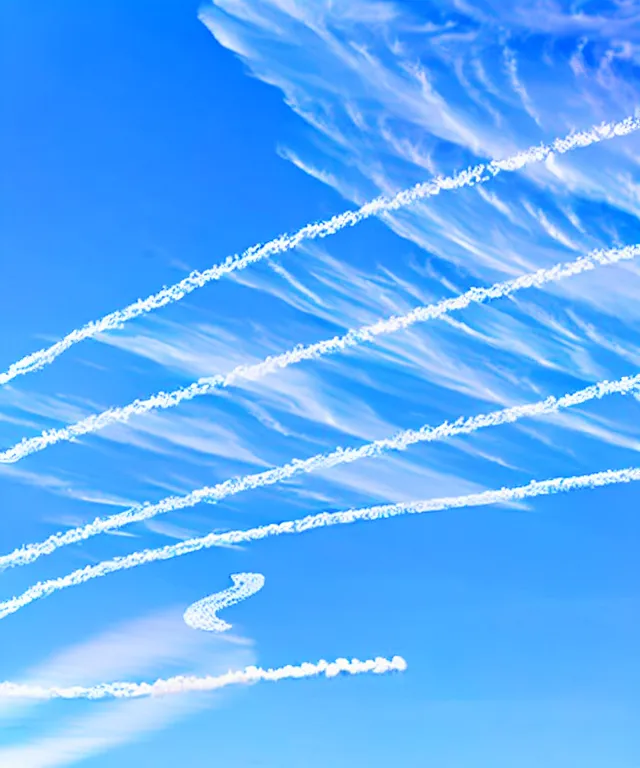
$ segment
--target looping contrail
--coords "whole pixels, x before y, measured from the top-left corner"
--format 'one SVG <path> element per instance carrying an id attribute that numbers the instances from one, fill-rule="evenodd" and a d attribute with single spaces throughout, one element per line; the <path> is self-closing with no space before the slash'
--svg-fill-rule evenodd
<path id="1" fill-rule="evenodd" d="M 212 691 L 234 685 L 250 684 L 264 681 L 277 682 L 290 679 L 299 679 L 320 676 L 330 678 L 342 674 L 356 675 L 366 673 L 381 674 L 406 671 L 407 662 L 401 656 L 394 656 L 391 660 L 381 657 L 365 660 L 339 658 L 333 662 L 322 660 L 314 664 L 307 662 L 297 665 L 288 665 L 274 669 L 265 669 L 254 666 L 213 677 L 178 676 L 166 679 L 159 679 L 152 683 L 138 683 L 126 682 L 106 683 L 93 686 L 46 687 L 0 681 L 0 700 L 6 698 L 47 700 L 56 699 L 127 699 L 183 693 L 193 691 Z"/>
<path id="2" fill-rule="evenodd" d="M 372 341 L 379 336 L 408 328 L 415 324 L 438 318 L 452 312 L 462 310 L 473 303 L 478 304 L 511 295 L 522 289 L 535 288 L 593 270 L 599 266 L 606 266 L 633 259 L 640 254 L 640 243 L 624 247 L 594 251 L 573 261 L 560 263 L 507 281 L 497 283 L 487 288 L 474 287 L 457 297 L 446 299 L 431 305 L 417 307 L 407 314 L 390 317 L 359 329 L 352 329 L 343 335 L 304 346 L 298 346 L 280 355 L 272 356 L 255 365 L 240 365 L 228 374 L 201 378 L 192 384 L 169 393 L 161 392 L 146 399 L 139 399 L 122 408 L 112 408 L 64 428 L 47 430 L 37 437 L 25 438 L 11 448 L 0 453 L 0 463 L 13 463 L 56 443 L 73 440 L 83 435 L 94 433 L 116 423 L 126 422 L 132 417 L 158 409 L 168 409 L 199 396 L 233 385 L 242 380 L 255 380 L 303 361 L 314 360 Z"/>
<path id="3" fill-rule="evenodd" d="M 232 629 L 232 625 L 218 618 L 217 612 L 245 600 L 255 594 L 263 588 L 266 579 L 262 574 L 254 573 L 238 573 L 230 576 L 234 586 L 204 598 L 192 604 L 184 613 L 184 620 L 187 625 L 194 629 L 207 631 L 222 632 Z"/>
<path id="4" fill-rule="evenodd" d="M 164 561 L 221 545 L 247 543 L 285 534 L 299 534 L 316 529 L 362 521 L 370 521 L 410 514 L 418 514 L 503 503 L 579 489 L 589 489 L 640 480 L 640 467 L 617 470 L 610 470 L 578 476 L 560 477 L 543 481 L 532 481 L 525 485 L 458 496 L 404 503 L 381 505 L 332 513 L 325 512 L 293 520 L 223 533 L 215 533 L 155 549 L 147 549 L 111 559 L 73 571 L 65 576 L 36 583 L 20 595 L 0 603 L 0 620 L 33 602 L 61 590 L 121 571 L 160 561 Z"/>
<path id="5" fill-rule="evenodd" d="M 25 565 L 64 546 L 79 542 L 109 531 L 162 514 L 194 506 L 204 501 L 217 501 L 245 491 L 278 483 L 300 475 L 330 468 L 364 458 L 375 457 L 392 450 L 404 450 L 414 444 L 444 440 L 458 435 L 471 434 L 478 430 L 516 422 L 522 418 L 547 416 L 562 410 L 614 394 L 627 394 L 640 389 L 640 374 L 611 382 L 606 380 L 558 398 L 553 396 L 530 404 L 516 406 L 450 422 L 446 421 L 435 427 L 426 425 L 417 430 L 407 429 L 390 438 L 379 439 L 356 448 L 338 448 L 331 452 L 317 454 L 307 459 L 294 459 L 289 463 L 261 472 L 231 479 L 212 487 L 206 486 L 182 496 L 170 496 L 156 503 L 147 503 L 113 515 L 96 519 L 91 523 L 52 535 L 42 542 L 27 544 L 0 558 L 0 571 L 7 568 Z"/>
<path id="6" fill-rule="evenodd" d="M 223 262 L 203 272 L 195 271 L 181 281 L 145 299 L 140 299 L 122 310 L 116 311 L 73 331 L 56 343 L 24 357 L 0 374 L 0 386 L 17 377 L 37 370 L 52 362 L 61 354 L 80 341 L 94 337 L 100 333 L 118 328 L 130 320 L 179 300 L 195 290 L 230 273 L 243 269 L 268 257 L 291 250 L 304 241 L 327 237 L 373 216 L 399 209 L 420 200 L 437 195 L 442 191 L 454 190 L 485 182 L 503 172 L 514 172 L 530 164 L 543 161 L 555 154 L 563 154 L 577 148 L 586 147 L 602 141 L 631 134 L 640 128 L 640 118 L 630 116 L 621 121 L 605 123 L 582 132 L 575 132 L 546 144 L 537 145 L 503 160 L 495 160 L 473 166 L 447 177 L 440 176 L 428 182 L 418 184 L 391 197 L 381 196 L 352 211 L 347 211 L 324 221 L 306 225 L 294 234 L 284 234 L 266 243 L 254 245 L 243 252 L 229 257 Z"/>

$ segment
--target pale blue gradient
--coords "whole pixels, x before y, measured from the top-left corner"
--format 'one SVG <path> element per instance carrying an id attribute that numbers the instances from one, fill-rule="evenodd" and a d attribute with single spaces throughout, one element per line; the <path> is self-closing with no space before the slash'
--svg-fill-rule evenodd
<path id="1" fill-rule="evenodd" d="M 5 0 L 0 9 L 0 255 L 0 369 L 90 321 L 260 242 L 403 187 L 633 113 L 640 105 L 640 11 L 624 0 L 432 0 L 419 3 L 366 0 L 214 0 L 203 5 L 145 0 L 47 3 Z M 0 623 L 0 679 L 65 685 L 208 672 L 255 663 L 268 667 L 341 656 L 403 655 L 409 666 L 404 674 L 265 684 L 223 694 L 134 702 L 65 702 L 0 708 L 0 764 L 3 768 L 185 766 L 476 768 L 636 768 L 640 759 L 638 489 L 629 485 L 536 500 L 525 505 L 464 510 L 333 529 L 196 554 L 98 580 L 34 604 Z M 371 344 L 119 425 L 0 468 L 1 552 L 122 509 L 342 446 L 355 446 L 410 428 L 563 394 L 606 378 L 639 373 L 639 264 L 615 265 L 382 338 Z M 434 301 L 603 248 L 640 242 L 640 137 L 629 136 L 432 199 L 246 269 L 115 332 L 79 344 L 42 371 L 15 380 L 0 391 L 0 448 L 111 406 L 166 390 Z M 0 598 L 102 559 L 218 530 L 241 528 L 327 510 L 466 493 L 552 477 L 640 465 L 639 403 L 628 395 L 590 404 L 582 409 L 363 461 L 138 524 L 0 575 Z M 265 589 L 221 614 L 233 627 L 230 638 L 192 630 L 181 619 L 187 606 L 230 585 L 230 573 L 264 573 Z"/>

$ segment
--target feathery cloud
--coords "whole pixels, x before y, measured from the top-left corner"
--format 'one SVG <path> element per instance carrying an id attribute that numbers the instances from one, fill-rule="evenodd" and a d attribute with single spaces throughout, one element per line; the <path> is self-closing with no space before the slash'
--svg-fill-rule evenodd
<path id="1" fill-rule="evenodd" d="M 542 286 L 593 270 L 598 266 L 604 266 L 634 259 L 640 252 L 640 244 L 597 251 L 570 262 L 557 264 L 486 288 L 474 287 L 457 297 L 446 299 L 432 305 L 418 307 L 403 315 L 391 317 L 357 329 L 351 329 L 345 334 L 308 345 L 299 345 L 284 353 L 272 356 L 255 365 L 239 365 L 228 374 L 201 378 L 190 385 L 168 393 L 161 392 L 145 399 L 139 399 L 122 408 L 112 408 L 63 428 L 47 430 L 37 437 L 25 438 L 14 446 L 0 453 L 0 463 L 14 463 L 59 442 L 70 441 L 84 435 L 94 433 L 114 424 L 126 422 L 133 417 L 142 415 L 158 409 L 168 409 L 195 398 L 238 383 L 243 380 L 253 381 L 271 373 L 305 361 L 314 360 L 373 341 L 376 337 L 406 329 L 418 323 L 429 321 L 466 308 L 471 305 L 507 297 L 523 289 Z"/>
<path id="2" fill-rule="evenodd" d="M 344 212 L 322 222 L 306 225 L 292 235 L 284 234 L 266 243 L 252 246 L 240 254 L 230 256 L 223 262 L 203 272 L 195 271 L 181 281 L 170 287 L 72 331 L 60 341 L 27 356 L 9 366 L 0 376 L 0 386 L 17 377 L 41 369 L 74 345 L 105 331 L 119 328 L 128 321 L 179 300 L 198 288 L 264 259 L 293 249 L 303 242 L 329 236 L 371 217 L 398 210 L 421 200 L 438 195 L 442 192 L 468 187 L 483 183 L 503 172 L 515 172 L 533 163 L 539 163 L 553 156 L 633 133 L 640 128 L 640 118 L 630 116 L 621 121 L 604 123 L 585 131 L 572 133 L 563 138 L 558 138 L 548 144 L 539 144 L 502 160 L 495 160 L 473 166 L 447 177 L 440 176 L 431 181 L 420 183 L 391 197 L 382 196 L 368 202 L 356 210 Z"/>

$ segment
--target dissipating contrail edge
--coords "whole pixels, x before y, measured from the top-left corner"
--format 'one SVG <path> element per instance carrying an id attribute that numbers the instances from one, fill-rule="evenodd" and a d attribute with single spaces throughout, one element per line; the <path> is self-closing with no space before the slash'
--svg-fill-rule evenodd
<path id="1" fill-rule="evenodd" d="M 457 297 L 445 299 L 430 305 L 420 306 L 403 315 L 395 315 L 337 336 L 307 345 L 301 345 L 252 365 L 239 365 L 228 374 L 202 378 L 189 385 L 170 392 L 159 392 L 145 399 L 139 399 L 123 407 L 117 407 L 92 415 L 66 427 L 46 430 L 37 436 L 23 439 L 12 447 L 0 452 L 0 463 L 14 463 L 58 443 L 74 440 L 84 435 L 95 433 L 115 423 L 125 423 L 131 418 L 159 409 L 167 409 L 245 380 L 255 381 L 274 372 L 305 361 L 311 361 L 373 341 L 377 337 L 409 328 L 415 324 L 429 321 L 466 308 L 472 304 L 478 304 L 512 295 L 521 289 L 536 288 L 590 271 L 599 266 L 608 266 L 633 259 L 640 254 L 640 243 L 619 248 L 599 249 L 569 262 L 563 262 L 487 287 L 473 287 Z"/>
<path id="2" fill-rule="evenodd" d="M 49 537 L 41 543 L 25 545 L 0 558 L 0 570 L 30 563 L 42 556 L 50 554 L 61 547 L 165 513 L 191 507 L 203 501 L 218 501 L 241 492 L 278 483 L 301 474 L 329 468 L 362 459 L 381 455 L 391 450 L 404 450 L 412 445 L 423 442 L 433 442 L 465 434 L 471 434 L 480 429 L 512 423 L 526 417 L 541 417 L 613 394 L 627 394 L 640 389 L 640 374 L 612 381 L 603 381 L 558 398 L 552 396 L 540 401 L 443 423 L 435 427 L 426 425 L 417 430 L 409 429 L 400 432 L 394 436 L 367 443 L 357 448 L 344 449 L 340 447 L 329 453 L 321 453 L 307 459 L 297 459 L 273 469 L 225 481 L 215 486 L 198 489 L 183 496 L 170 496 L 156 503 L 148 503 L 102 518 L 96 518 L 93 522 Z"/>
<path id="3" fill-rule="evenodd" d="M 365 660 L 339 658 L 332 662 L 321 660 L 316 663 L 305 662 L 299 665 L 292 665 L 271 669 L 249 666 L 242 670 L 230 671 L 221 675 L 200 677 L 182 675 L 153 682 L 126 682 L 104 683 L 89 687 L 79 686 L 51 687 L 0 681 L 0 698 L 45 700 L 60 699 L 87 699 L 91 700 L 139 698 L 202 691 L 212 691 L 235 685 L 249 684 L 266 681 L 274 682 L 323 676 L 329 679 L 342 674 L 355 675 L 368 673 L 379 674 L 406 671 L 407 663 L 400 655 L 389 659 L 381 657 Z"/>
<path id="4" fill-rule="evenodd" d="M 224 544 L 243 544 L 285 534 L 298 534 L 326 527 L 363 521 L 371 521 L 411 514 L 418 514 L 503 503 L 580 489 L 589 489 L 640 480 L 640 466 L 618 470 L 609 470 L 578 476 L 560 477 L 542 481 L 532 481 L 525 485 L 458 496 L 395 504 L 389 504 L 331 513 L 325 512 L 293 520 L 223 533 L 215 533 L 155 549 L 143 550 L 87 566 L 60 577 L 35 583 L 20 595 L 0 603 L 0 619 L 17 612 L 31 603 L 64 589 L 115 573 L 155 562 L 164 561 Z"/>
<path id="5" fill-rule="evenodd" d="M 542 161 L 555 154 L 563 154 L 577 148 L 589 146 L 602 141 L 631 134 L 640 128 L 640 117 L 630 116 L 618 122 L 606 122 L 582 132 L 573 132 L 548 144 L 539 144 L 505 159 L 481 163 L 449 176 L 440 176 L 430 181 L 418 184 L 391 197 L 378 197 L 357 209 L 344 212 L 324 221 L 306 225 L 292 235 L 284 234 L 263 244 L 255 245 L 202 272 L 195 271 L 179 282 L 144 299 L 140 299 L 123 309 L 115 311 L 72 331 L 59 341 L 50 346 L 21 358 L 0 375 L 0 386 L 5 384 L 17 377 L 41 369 L 78 342 L 94 337 L 105 331 L 117 329 L 130 320 L 179 300 L 208 283 L 269 257 L 291 250 L 302 242 L 332 235 L 341 230 L 373 216 L 399 209 L 419 200 L 438 195 L 441 191 L 458 189 L 485 182 L 503 172 L 514 172 L 530 164 Z"/>
<path id="6" fill-rule="evenodd" d="M 52 535 L 40 542 L 24 545 L 0 557 L 0 571 L 8 568 L 26 565 L 65 546 L 85 540 L 97 535 L 166 513 L 192 507 L 204 501 L 215 502 L 244 491 L 275 484 L 303 474 L 381 455 L 392 450 L 404 450 L 414 444 L 444 440 L 455 436 L 471 434 L 481 429 L 514 423 L 522 418 L 547 416 L 562 410 L 614 394 L 628 394 L 640 390 L 640 372 L 634 376 L 626 376 L 614 381 L 605 380 L 557 398 L 552 396 L 536 402 L 507 408 L 466 418 L 462 417 L 452 422 L 446 421 L 435 427 L 425 425 L 419 429 L 402 430 L 394 436 L 370 442 L 356 448 L 338 448 L 328 453 L 320 453 L 306 459 L 296 459 L 272 469 L 231 479 L 214 486 L 206 486 L 181 496 L 171 496 L 155 503 L 148 502 L 119 513 L 96 519 L 90 523 Z"/>

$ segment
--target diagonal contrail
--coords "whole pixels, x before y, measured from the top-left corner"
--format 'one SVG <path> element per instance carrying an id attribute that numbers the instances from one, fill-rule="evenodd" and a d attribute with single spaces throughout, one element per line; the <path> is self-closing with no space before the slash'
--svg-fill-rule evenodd
<path id="1" fill-rule="evenodd" d="M 17 377 L 37 370 L 54 361 L 58 356 L 78 342 L 94 337 L 102 332 L 118 328 L 128 321 L 181 299 L 196 289 L 235 271 L 243 269 L 268 257 L 291 250 L 303 242 L 332 235 L 349 226 L 353 226 L 370 217 L 396 210 L 420 200 L 437 195 L 442 191 L 459 189 L 487 181 L 503 172 L 513 172 L 533 163 L 541 162 L 555 154 L 563 154 L 577 148 L 584 147 L 617 137 L 631 134 L 640 128 L 640 118 L 631 116 L 621 121 L 605 123 L 582 132 L 575 132 L 546 144 L 537 145 L 503 160 L 495 160 L 473 166 L 447 177 L 442 176 L 400 192 L 392 197 L 378 197 L 356 210 L 348 211 L 321 222 L 308 224 L 293 234 L 285 234 L 266 243 L 254 245 L 243 252 L 229 257 L 224 261 L 203 272 L 195 271 L 181 281 L 157 293 L 74 330 L 58 342 L 29 355 L 16 362 L 0 375 L 0 386 Z"/>
<path id="2" fill-rule="evenodd" d="M 108 560 L 71 572 L 65 576 L 36 583 L 20 595 L 0 603 L 0 620 L 33 602 L 61 590 L 121 571 L 159 561 L 168 560 L 215 546 L 246 543 L 284 534 L 299 534 L 320 528 L 363 521 L 370 521 L 410 514 L 420 514 L 438 511 L 503 503 L 580 489 L 589 489 L 640 480 L 640 467 L 617 470 L 611 470 L 578 476 L 562 477 L 541 481 L 533 481 L 525 485 L 459 496 L 404 503 L 383 505 L 332 513 L 322 513 L 284 522 L 269 524 L 245 530 L 237 530 L 224 533 L 215 533 L 155 549 L 148 549 Z"/>
<path id="3" fill-rule="evenodd" d="M 435 427 L 426 425 L 417 430 L 404 430 L 391 437 L 367 443 L 357 448 L 338 448 L 331 452 L 318 454 L 307 459 L 294 459 L 288 463 L 266 471 L 234 478 L 213 486 L 206 486 L 182 496 L 170 496 L 156 503 L 147 503 L 113 515 L 96 519 L 86 525 L 55 534 L 40 542 L 25 545 L 0 558 L 0 571 L 10 567 L 25 565 L 64 546 L 82 541 L 97 535 L 162 514 L 194 506 L 203 501 L 217 501 L 245 491 L 278 483 L 300 475 L 383 454 L 391 450 L 403 450 L 416 443 L 441 441 L 458 435 L 470 434 L 482 429 L 516 422 L 522 418 L 547 416 L 562 410 L 613 394 L 626 394 L 640 389 L 640 374 L 611 381 L 603 381 L 558 398 L 551 396 L 544 400 L 443 423 Z"/>
<path id="4" fill-rule="evenodd" d="M 624 376 L 616 381 L 602 381 L 558 398 L 551 396 L 526 405 L 519 405 L 466 418 L 461 417 L 453 422 L 446 421 L 436 427 L 425 425 L 419 429 L 406 429 L 393 436 L 362 445 L 358 448 L 337 448 L 329 453 L 319 453 L 307 459 L 296 459 L 269 470 L 227 480 L 214 486 L 205 486 L 182 496 L 170 496 L 153 504 L 148 502 L 107 517 L 97 517 L 93 522 L 51 536 L 43 541 L 33 544 L 27 544 L 0 558 L 0 571 L 29 563 L 60 548 L 124 526 L 177 510 L 192 507 L 203 501 L 218 501 L 242 492 L 275 484 L 296 476 L 384 454 L 388 451 L 401 451 L 416 443 L 435 442 L 459 435 L 468 435 L 481 429 L 513 423 L 523 418 L 545 416 L 613 394 L 626 394 L 640 389 L 640 373 L 633 376 Z"/>
<path id="5" fill-rule="evenodd" d="M 243 670 L 231 671 L 218 676 L 196 677 L 183 675 L 165 679 L 159 679 L 152 683 L 138 683 L 128 682 L 106 683 L 93 686 L 44 687 L 35 685 L 0 682 L 0 698 L 48 700 L 55 699 L 87 699 L 91 700 L 114 699 L 129 699 L 183 693 L 193 691 L 211 691 L 234 685 L 249 684 L 265 681 L 275 682 L 321 676 L 329 678 L 343 674 L 356 675 L 366 673 L 383 674 L 395 671 L 401 672 L 407 669 L 406 661 L 401 656 L 395 656 L 390 660 L 382 657 L 366 660 L 340 658 L 333 662 L 322 660 L 314 664 L 309 662 L 272 669 L 249 666 Z"/>
<path id="6" fill-rule="evenodd" d="M 640 254 L 640 244 L 594 251 L 573 261 L 560 263 L 507 281 L 497 283 L 487 288 L 474 287 L 457 297 L 446 299 L 431 305 L 417 307 L 407 314 L 390 317 L 367 326 L 350 330 L 345 334 L 308 345 L 296 347 L 282 354 L 269 357 L 257 364 L 238 366 L 228 374 L 201 378 L 190 385 L 168 393 L 160 392 L 146 399 L 139 399 L 124 407 L 110 409 L 88 417 L 68 427 L 46 430 L 36 437 L 25 438 L 14 446 L 0 453 L 0 463 L 14 463 L 59 442 L 70 441 L 87 434 L 95 433 L 115 423 L 127 422 L 130 418 L 158 409 L 172 408 L 183 402 L 235 384 L 243 380 L 257 380 L 271 373 L 304 361 L 315 360 L 371 341 L 377 337 L 411 327 L 415 324 L 428 321 L 465 308 L 472 304 L 479 304 L 511 295 L 522 289 L 535 288 L 593 270 L 599 266 L 606 266 L 633 259 Z"/>

